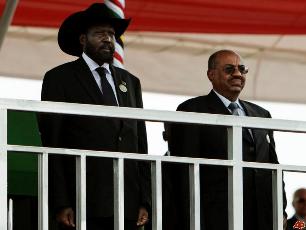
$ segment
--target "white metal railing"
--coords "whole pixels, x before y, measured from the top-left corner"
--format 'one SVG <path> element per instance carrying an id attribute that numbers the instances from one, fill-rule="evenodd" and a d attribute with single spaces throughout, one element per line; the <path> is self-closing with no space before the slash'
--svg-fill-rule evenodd
<path id="1" fill-rule="evenodd" d="M 246 162 L 242 162 L 242 127 L 306 133 L 306 122 L 260 118 L 207 114 L 161 111 L 140 109 L 66 103 L 0 99 L 0 205 L 0 229 L 7 230 L 8 219 L 7 208 L 7 151 L 13 151 L 37 153 L 39 157 L 39 230 L 48 230 L 48 154 L 71 155 L 76 156 L 77 176 L 77 230 L 86 230 L 86 157 L 97 157 L 112 158 L 114 162 L 114 214 L 115 230 L 123 230 L 124 210 L 124 160 L 138 160 L 151 162 L 152 187 L 152 221 L 154 230 L 162 230 L 162 179 L 161 162 L 167 162 L 186 163 L 190 165 L 190 224 L 191 230 L 200 230 L 200 180 L 199 171 L 200 165 L 215 165 L 228 167 L 229 173 L 229 200 L 229 230 L 243 230 L 243 184 L 243 167 L 252 168 L 268 169 L 273 171 L 273 196 L 274 230 L 283 230 L 283 207 L 282 178 L 283 171 L 300 172 L 306 172 L 306 166 Z M 228 160 L 194 158 L 135 154 L 115 152 L 97 151 L 66 149 L 11 145 L 7 144 L 7 110 L 10 110 L 72 114 L 153 121 L 201 124 L 224 126 L 228 126 Z"/>

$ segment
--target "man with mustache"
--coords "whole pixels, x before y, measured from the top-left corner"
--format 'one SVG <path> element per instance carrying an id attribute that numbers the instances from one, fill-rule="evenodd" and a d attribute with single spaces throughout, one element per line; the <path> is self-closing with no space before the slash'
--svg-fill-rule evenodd
<path id="1" fill-rule="evenodd" d="M 78 57 L 77 60 L 58 66 L 46 73 L 43 82 L 41 99 L 45 101 L 51 101 L 114 106 L 143 108 L 140 80 L 127 71 L 112 65 L 115 48 L 115 40 L 121 36 L 128 27 L 130 20 L 115 18 L 104 3 L 94 3 L 86 10 L 72 14 L 66 18 L 59 30 L 58 41 L 60 48 L 67 54 Z M 50 147 L 128 152 L 146 154 L 147 150 L 146 128 L 144 121 L 113 119 L 109 119 L 101 117 L 89 117 L 70 115 L 40 114 L 40 128 L 43 145 Z M 87 171 L 87 230 L 110 230 L 114 228 L 113 187 L 113 159 L 87 157 L 86 165 Z M 61 229 L 75 229 L 75 159 L 71 157 L 57 156 L 50 156 L 50 188 L 49 193 L 51 210 Z M 134 161 L 125 161 L 124 173 L 125 177 L 125 229 L 134 230 L 148 222 L 148 210 L 150 203 L 150 189 L 148 185 L 149 170 L 143 165 Z"/>
<path id="2" fill-rule="evenodd" d="M 177 110 L 180 111 L 256 117 L 271 118 L 270 112 L 252 103 L 238 99 L 245 85 L 248 70 L 240 55 L 233 51 L 229 50 L 220 50 L 211 55 L 208 62 L 208 69 L 207 74 L 208 78 L 212 84 L 213 88 L 208 95 L 196 97 L 186 101 L 179 105 Z M 171 155 L 201 158 L 220 159 L 228 159 L 228 153 L 227 128 L 218 126 L 175 124 L 170 127 L 169 146 Z M 244 169 L 243 174 L 243 183 L 244 195 L 243 212 L 244 210 L 243 221 L 245 230 L 273 230 L 272 199 L 272 172 L 267 170 L 249 169 Z M 228 229 L 228 172 L 226 167 L 206 166 L 202 166 L 200 170 L 201 205 L 201 229 L 218 230 L 223 230 Z M 275 150 L 275 144 L 272 131 L 268 130 L 257 130 L 243 129 L 243 160 L 246 161 L 272 163 L 278 163 L 277 156 Z M 189 205 L 188 196 L 189 192 L 188 175 L 188 167 L 178 167 L 174 172 L 171 180 L 173 184 L 176 197 L 173 202 L 179 205 L 172 211 L 178 214 L 174 224 L 178 224 L 177 229 L 185 230 L 189 229 Z M 286 199 L 284 199 L 284 209 L 286 204 Z"/>

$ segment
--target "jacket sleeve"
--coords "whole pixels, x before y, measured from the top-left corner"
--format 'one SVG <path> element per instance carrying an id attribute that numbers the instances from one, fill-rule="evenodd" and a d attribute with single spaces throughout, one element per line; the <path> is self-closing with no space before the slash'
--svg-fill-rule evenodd
<path id="1" fill-rule="evenodd" d="M 169 134 L 168 143 L 169 147 L 170 155 L 174 156 L 193 157 L 194 157 L 194 154 L 198 153 L 201 145 L 200 146 L 200 141 L 199 137 L 200 133 L 200 125 L 194 124 L 173 123 L 168 125 L 168 136 Z M 177 111 L 186 112 L 190 112 L 191 110 L 189 107 L 184 104 L 182 104 L 178 106 Z"/>
<path id="2" fill-rule="evenodd" d="M 164 196 L 170 199 L 166 201 L 167 207 L 165 211 L 165 215 L 170 216 L 172 215 L 175 220 L 176 225 L 181 227 L 183 230 L 184 228 L 188 229 L 189 217 L 189 168 L 187 164 L 168 164 L 164 166 L 164 179 L 168 186 L 164 192 Z M 168 146 L 171 156 L 186 157 L 193 157 L 193 153 L 198 152 L 197 148 L 199 148 L 198 137 L 199 133 L 197 125 L 190 124 L 176 123 L 167 124 L 168 134 L 167 133 L 168 141 Z M 184 104 L 178 105 L 177 111 L 186 111 L 191 110 Z"/>
<path id="3" fill-rule="evenodd" d="M 68 168 L 67 163 L 71 164 L 71 159 L 67 161 L 67 157 L 61 156 L 52 156 L 52 154 L 49 158 L 49 174 L 50 188 L 49 193 L 50 201 L 50 205 L 54 213 L 58 210 L 65 207 L 74 207 L 73 202 L 69 192 L 67 175 L 65 168 Z M 59 114 L 54 114 L 41 113 L 39 116 L 39 127 L 41 135 L 43 146 L 50 147 L 61 147 L 61 135 L 63 128 L 64 120 L 64 116 Z M 44 78 L 42 87 L 41 100 L 46 101 L 65 102 L 65 97 L 63 87 L 58 80 L 57 75 L 53 73 L 47 72 Z"/>
<path id="4" fill-rule="evenodd" d="M 58 114 L 48 114 L 44 113 L 39 115 L 39 127 L 41 135 L 43 146 L 54 147 L 59 147 L 61 138 L 60 138 L 63 121 L 63 116 Z M 65 101 L 64 91 L 60 83 L 56 81 L 54 75 L 47 72 L 44 78 L 42 87 L 41 98 L 42 101 L 46 101 L 63 102 Z"/>
<path id="5" fill-rule="evenodd" d="M 273 130 L 269 130 L 270 146 L 269 151 L 270 163 L 272 163 L 279 164 L 279 163 L 276 151 L 275 142 L 273 132 Z M 284 215 L 287 217 L 285 210 L 287 206 L 287 201 L 285 189 L 285 184 L 283 180 L 283 205 Z M 268 114 L 268 118 L 272 118 L 271 114 L 269 112 Z"/>
<path id="6" fill-rule="evenodd" d="M 145 207 L 146 209 L 150 210 L 151 204 L 151 171 L 150 162 L 146 161 L 140 161 L 142 162 L 138 162 L 139 172 L 139 177 L 141 192 L 141 205 Z M 144 154 L 148 154 L 148 150 L 147 137 L 145 121 L 137 121 L 138 143 L 138 149 L 139 153 Z M 136 103 L 137 108 L 143 108 L 142 94 L 140 81 L 138 80 L 137 79 L 135 95 L 136 95 Z"/>

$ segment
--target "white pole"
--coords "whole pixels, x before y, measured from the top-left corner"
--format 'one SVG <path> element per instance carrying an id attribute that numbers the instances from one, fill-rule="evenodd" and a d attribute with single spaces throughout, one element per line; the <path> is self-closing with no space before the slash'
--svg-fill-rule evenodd
<path id="1" fill-rule="evenodd" d="M 228 159 L 233 161 L 233 167 L 228 169 L 228 198 L 229 226 L 229 230 L 243 230 L 243 178 L 242 155 L 242 127 L 233 126 L 233 127 L 228 128 Z"/>
<path id="2" fill-rule="evenodd" d="M 0 210 L 0 222 L 1 230 L 7 230 L 8 224 L 7 193 L 7 110 L 5 109 L 0 109 L 0 176 L 0 205 L 1 203 Z"/>
<path id="3" fill-rule="evenodd" d="M 2 16 L 0 22 L 0 49 L 1 49 L 3 42 L 9 26 L 10 25 L 14 15 L 16 9 L 18 4 L 19 0 L 7 0 L 6 3 L 6 5 Z"/>
<path id="4" fill-rule="evenodd" d="M 11 199 L 9 199 L 9 203 L 8 218 L 8 230 L 13 230 L 13 200 Z"/>

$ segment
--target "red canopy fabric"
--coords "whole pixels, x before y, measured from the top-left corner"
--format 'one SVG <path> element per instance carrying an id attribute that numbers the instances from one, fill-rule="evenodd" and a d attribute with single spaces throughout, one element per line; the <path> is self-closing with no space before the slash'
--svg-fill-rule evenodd
<path id="1" fill-rule="evenodd" d="M 251 34 L 306 34 L 306 0 L 237 0 L 233 1 L 225 0 L 126 0 L 126 17 L 132 17 L 133 21 L 128 30 L 133 31 L 174 32 L 203 33 L 228 33 Z M 92 3 L 97 1 L 75 0 L 20 0 L 13 22 L 14 25 L 48 27 L 58 27 L 65 18 L 72 13 L 86 8 Z M 2 12 L 6 0 L 0 0 L 0 12 Z"/>

